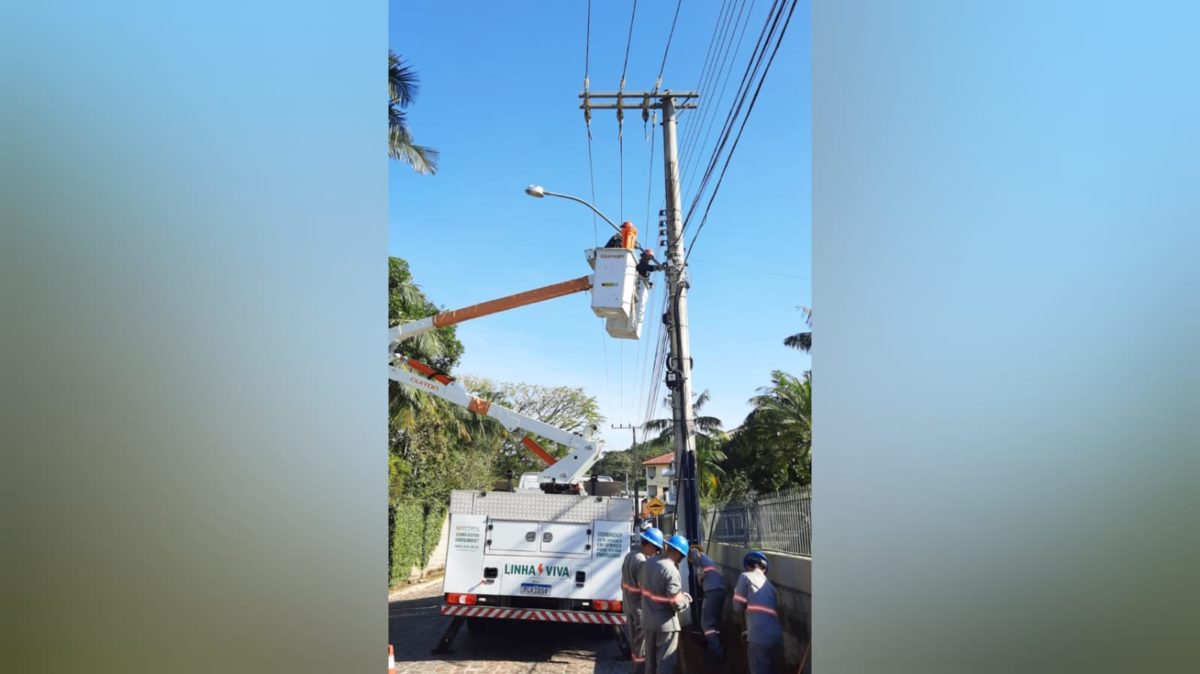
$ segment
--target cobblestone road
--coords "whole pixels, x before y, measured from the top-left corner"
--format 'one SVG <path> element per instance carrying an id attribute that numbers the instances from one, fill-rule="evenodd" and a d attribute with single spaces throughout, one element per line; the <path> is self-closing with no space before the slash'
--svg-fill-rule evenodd
<path id="1" fill-rule="evenodd" d="M 428 673 L 433 674 L 486 672 L 490 674 L 543 673 L 568 674 L 628 672 L 630 668 L 628 661 L 617 660 L 619 649 L 610 631 L 597 626 L 590 626 L 501 620 L 485 634 L 470 633 L 465 626 L 459 632 L 448 655 L 433 655 L 431 651 L 452 619 L 439 614 L 441 582 L 437 581 L 404 593 L 389 602 L 389 642 L 393 645 L 398 674 Z"/>

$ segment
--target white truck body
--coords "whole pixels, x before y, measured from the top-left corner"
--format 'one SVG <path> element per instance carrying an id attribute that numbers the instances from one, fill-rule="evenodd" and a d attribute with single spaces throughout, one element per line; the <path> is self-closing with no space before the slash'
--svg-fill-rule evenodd
<path id="1" fill-rule="evenodd" d="M 486 492 L 462 490 L 451 494 L 448 550 L 443 588 L 443 614 L 455 616 L 619 625 L 625 622 L 621 610 L 620 569 L 632 542 L 633 499 L 625 498 L 525 492 Z"/>

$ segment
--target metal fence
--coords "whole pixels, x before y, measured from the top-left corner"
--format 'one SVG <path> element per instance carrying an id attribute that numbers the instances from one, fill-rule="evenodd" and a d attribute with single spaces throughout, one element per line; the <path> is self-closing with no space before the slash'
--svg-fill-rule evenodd
<path id="1" fill-rule="evenodd" d="M 811 488 L 803 487 L 767 495 L 753 496 L 742 502 L 731 503 L 703 512 L 703 521 L 708 540 L 755 549 L 811 556 Z"/>

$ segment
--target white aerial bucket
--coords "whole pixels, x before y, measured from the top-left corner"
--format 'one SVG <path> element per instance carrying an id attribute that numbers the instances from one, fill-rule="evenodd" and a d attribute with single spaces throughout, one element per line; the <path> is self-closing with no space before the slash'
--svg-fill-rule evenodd
<path id="1" fill-rule="evenodd" d="M 589 261 L 594 267 L 592 294 L 592 309 L 597 316 L 608 319 L 617 319 L 626 326 L 635 318 L 634 305 L 637 280 L 635 254 L 633 250 L 621 248 L 600 248 L 594 250 L 594 255 Z"/>
<path id="2" fill-rule="evenodd" d="M 638 278 L 636 282 L 637 290 L 634 296 L 634 302 L 631 312 L 632 316 L 628 321 L 618 317 L 606 318 L 606 330 L 611 337 L 622 339 L 639 339 L 649 296 L 649 288 L 646 282 Z"/>

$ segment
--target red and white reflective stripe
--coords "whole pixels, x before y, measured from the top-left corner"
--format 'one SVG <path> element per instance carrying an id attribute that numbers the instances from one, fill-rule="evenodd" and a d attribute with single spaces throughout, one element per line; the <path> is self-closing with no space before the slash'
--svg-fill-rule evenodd
<path id="1" fill-rule="evenodd" d="M 672 596 L 656 595 L 648 590 L 642 589 L 642 595 L 648 598 L 655 602 L 662 603 L 676 603 L 683 593 L 678 593 Z"/>
<path id="2" fill-rule="evenodd" d="M 621 585 L 623 589 L 631 594 L 641 594 L 642 592 L 641 587 L 632 585 L 626 583 L 622 583 Z"/>
<path id="3" fill-rule="evenodd" d="M 641 663 L 645 662 L 645 658 L 634 655 L 631 656 L 632 662 L 637 663 Z"/>
<path id="4" fill-rule="evenodd" d="M 708 629 L 703 631 L 706 636 L 714 634 L 719 634 L 719 630 L 715 629 Z"/>
<path id="5" fill-rule="evenodd" d="M 734 600 L 743 603 L 748 603 L 748 599 L 743 595 L 735 593 Z"/>
<path id="6" fill-rule="evenodd" d="M 719 573 L 720 572 L 717 566 L 707 566 L 702 568 L 702 572 L 715 572 Z"/>
<path id="7" fill-rule="evenodd" d="M 747 607 L 747 611 L 754 612 L 759 612 L 771 615 L 771 616 L 778 617 L 777 612 L 773 609 L 767 606 L 758 604 L 749 604 Z"/>
<path id="8" fill-rule="evenodd" d="M 597 613 L 576 611 L 563 611 L 453 605 L 441 605 L 441 613 L 444 615 L 470 617 L 508 619 L 602 625 L 625 625 L 625 617 L 620 614 Z"/>

